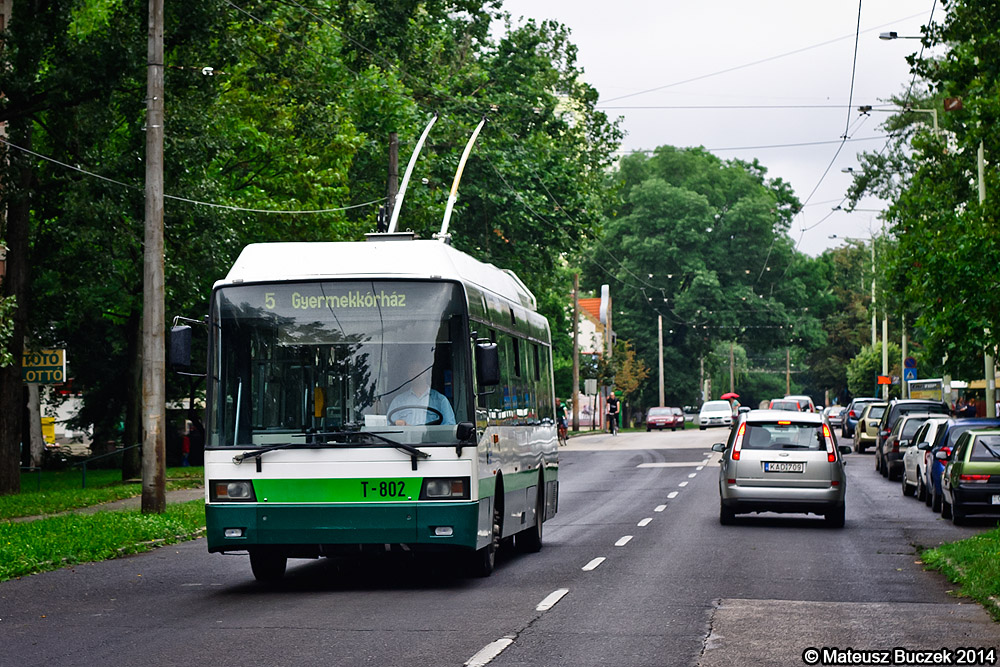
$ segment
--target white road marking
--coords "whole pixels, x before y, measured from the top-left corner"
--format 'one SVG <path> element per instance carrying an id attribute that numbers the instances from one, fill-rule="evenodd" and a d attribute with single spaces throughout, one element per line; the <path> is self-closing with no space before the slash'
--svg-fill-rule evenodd
<path id="1" fill-rule="evenodd" d="M 537 606 L 535 611 L 546 611 L 550 609 L 569 592 L 568 589 L 558 589 L 550 594 L 541 602 Z"/>
<path id="2" fill-rule="evenodd" d="M 515 640 L 510 637 L 505 637 L 488 644 L 463 664 L 467 667 L 483 667 L 496 657 Z"/>
<path id="3" fill-rule="evenodd" d="M 688 476 L 688 478 L 693 478 L 697 476 L 697 472 L 693 472 L 695 473 L 690 473 Z"/>
<path id="4" fill-rule="evenodd" d="M 696 467 L 700 465 L 704 465 L 705 461 L 700 461 L 698 462 L 656 462 L 642 463 L 635 466 L 638 468 L 662 468 L 685 467 Z"/>
<path id="5" fill-rule="evenodd" d="M 614 546 L 619 547 L 624 546 L 632 539 L 633 535 L 626 535 L 621 538 L 616 542 Z"/>
<path id="6" fill-rule="evenodd" d="M 703 465 L 701 465 L 697 467 L 696 470 L 699 471 L 703 470 L 705 466 Z"/>
<path id="7" fill-rule="evenodd" d="M 589 563 L 582 567 L 582 571 L 591 571 L 595 569 L 607 559 L 604 557 L 597 557 L 590 561 Z"/>
<path id="8" fill-rule="evenodd" d="M 683 482 L 681 482 L 677 485 L 680 487 L 686 487 L 688 484 L 687 480 Z"/>
<path id="9" fill-rule="evenodd" d="M 666 505 L 659 505 L 653 510 L 656 512 L 661 512 L 665 510 L 666 509 Z"/>
<path id="10" fill-rule="evenodd" d="M 639 527 L 644 527 L 649 524 L 652 520 L 652 518 L 644 518 L 636 525 Z"/>
<path id="11" fill-rule="evenodd" d="M 676 498 L 679 493 L 680 492 L 675 491 L 668 494 L 667 498 L 670 499 Z"/>

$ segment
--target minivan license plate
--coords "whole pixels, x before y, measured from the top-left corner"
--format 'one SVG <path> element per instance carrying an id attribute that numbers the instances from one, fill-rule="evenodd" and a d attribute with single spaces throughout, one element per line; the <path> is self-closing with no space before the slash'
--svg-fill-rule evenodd
<path id="1" fill-rule="evenodd" d="M 795 472 L 799 473 L 804 472 L 804 463 L 800 462 L 764 462 L 764 472 Z"/>
<path id="2" fill-rule="evenodd" d="M 992 495 L 992 504 L 995 505 L 1000 505 L 1000 495 Z"/>

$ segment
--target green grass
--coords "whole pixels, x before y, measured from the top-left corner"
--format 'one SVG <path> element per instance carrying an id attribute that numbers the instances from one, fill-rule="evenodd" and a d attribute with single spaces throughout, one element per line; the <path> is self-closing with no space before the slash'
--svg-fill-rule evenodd
<path id="1" fill-rule="evenodd" d="M 55 471 L 41 471 L 41 490 L 37 491 L 39 484 L 38 473 L 21 473 L 21 493 L 12 495 L 0 496 L 0 519 L 6 519 L 55 513 L 141 495 L 141 485 L 137 482 L 121 482 L 121 471 L 113 469 L 87 470 L 87 489 L 82 489 L 82 475 L 79 468 Z M 202 486 L 204 472 L 202 467 L 179 467 L 166 469 L 167 489 L 196 488 Z"/>
<path id="2" fill-rule="evenodd" d="M 975 600 L 984 606 L 996 621 L 1000 621 L 1000 527 L 969 538 L 923 551 L 921 557 L 928 568 L 941 571 L 951 582 L 959 585 L 958 594 Z"/>
<path id="3" fill-rule="evenodd" d="M 98 561 L 151 550 L 162 545 L 196 538 L 205 524 L 204 501 L 195 501 L 169 505 L 163 514 L 142 514 L 138 511 L 104 511 L 89 515 L 74 514 L 52 517 L 26 522 L 0 522 L 0 581 L 81 563 Z"/>

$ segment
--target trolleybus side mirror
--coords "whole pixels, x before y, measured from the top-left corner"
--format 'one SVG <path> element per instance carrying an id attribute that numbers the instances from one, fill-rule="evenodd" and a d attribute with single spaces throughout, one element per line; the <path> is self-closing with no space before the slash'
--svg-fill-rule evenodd
<path id="1" fill-rule="evenodd" d="M 495 343 L 489 342 L 477 342 L 475 349 L 475 354 L 477 383 L 480 388 L 487 387 L 492 387 L 500 384 L 500 369 L 498 347 Z"/>
<path id="2" fill-rule="evenodd" d="M 170 339 L 170 360 L 171 366 L 175 368 L 188 369 L 191 364 L 191 354 L 192 328 L 187 325 L 171 326 Z"/>

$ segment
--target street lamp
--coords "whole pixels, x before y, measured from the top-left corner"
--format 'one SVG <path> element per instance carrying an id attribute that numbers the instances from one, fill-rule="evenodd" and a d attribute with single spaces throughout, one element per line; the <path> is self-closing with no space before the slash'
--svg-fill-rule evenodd
<path id="1" fill-rule="evenodd" d="M 863 114 L 868 114 L 874 111 L 892 113 L 901 112 L 927 113 L 932 114 L 933 120 L 933 128 L 936 135 L 939 131 L 937 109 L 920 109 L 909 106 L 892 108 L 882 108 L 876 109 L 871 105 L 863 105 L 858 107 L 858 111 Z"/>
<path id="2" fill-rule="evenodd" d="M 879 39 L 887 41 L 898 39 L 921 39 L 921 36 L 903 36 L 894 31 L 887 32 L 883 32 L 879 34 Z"/>

